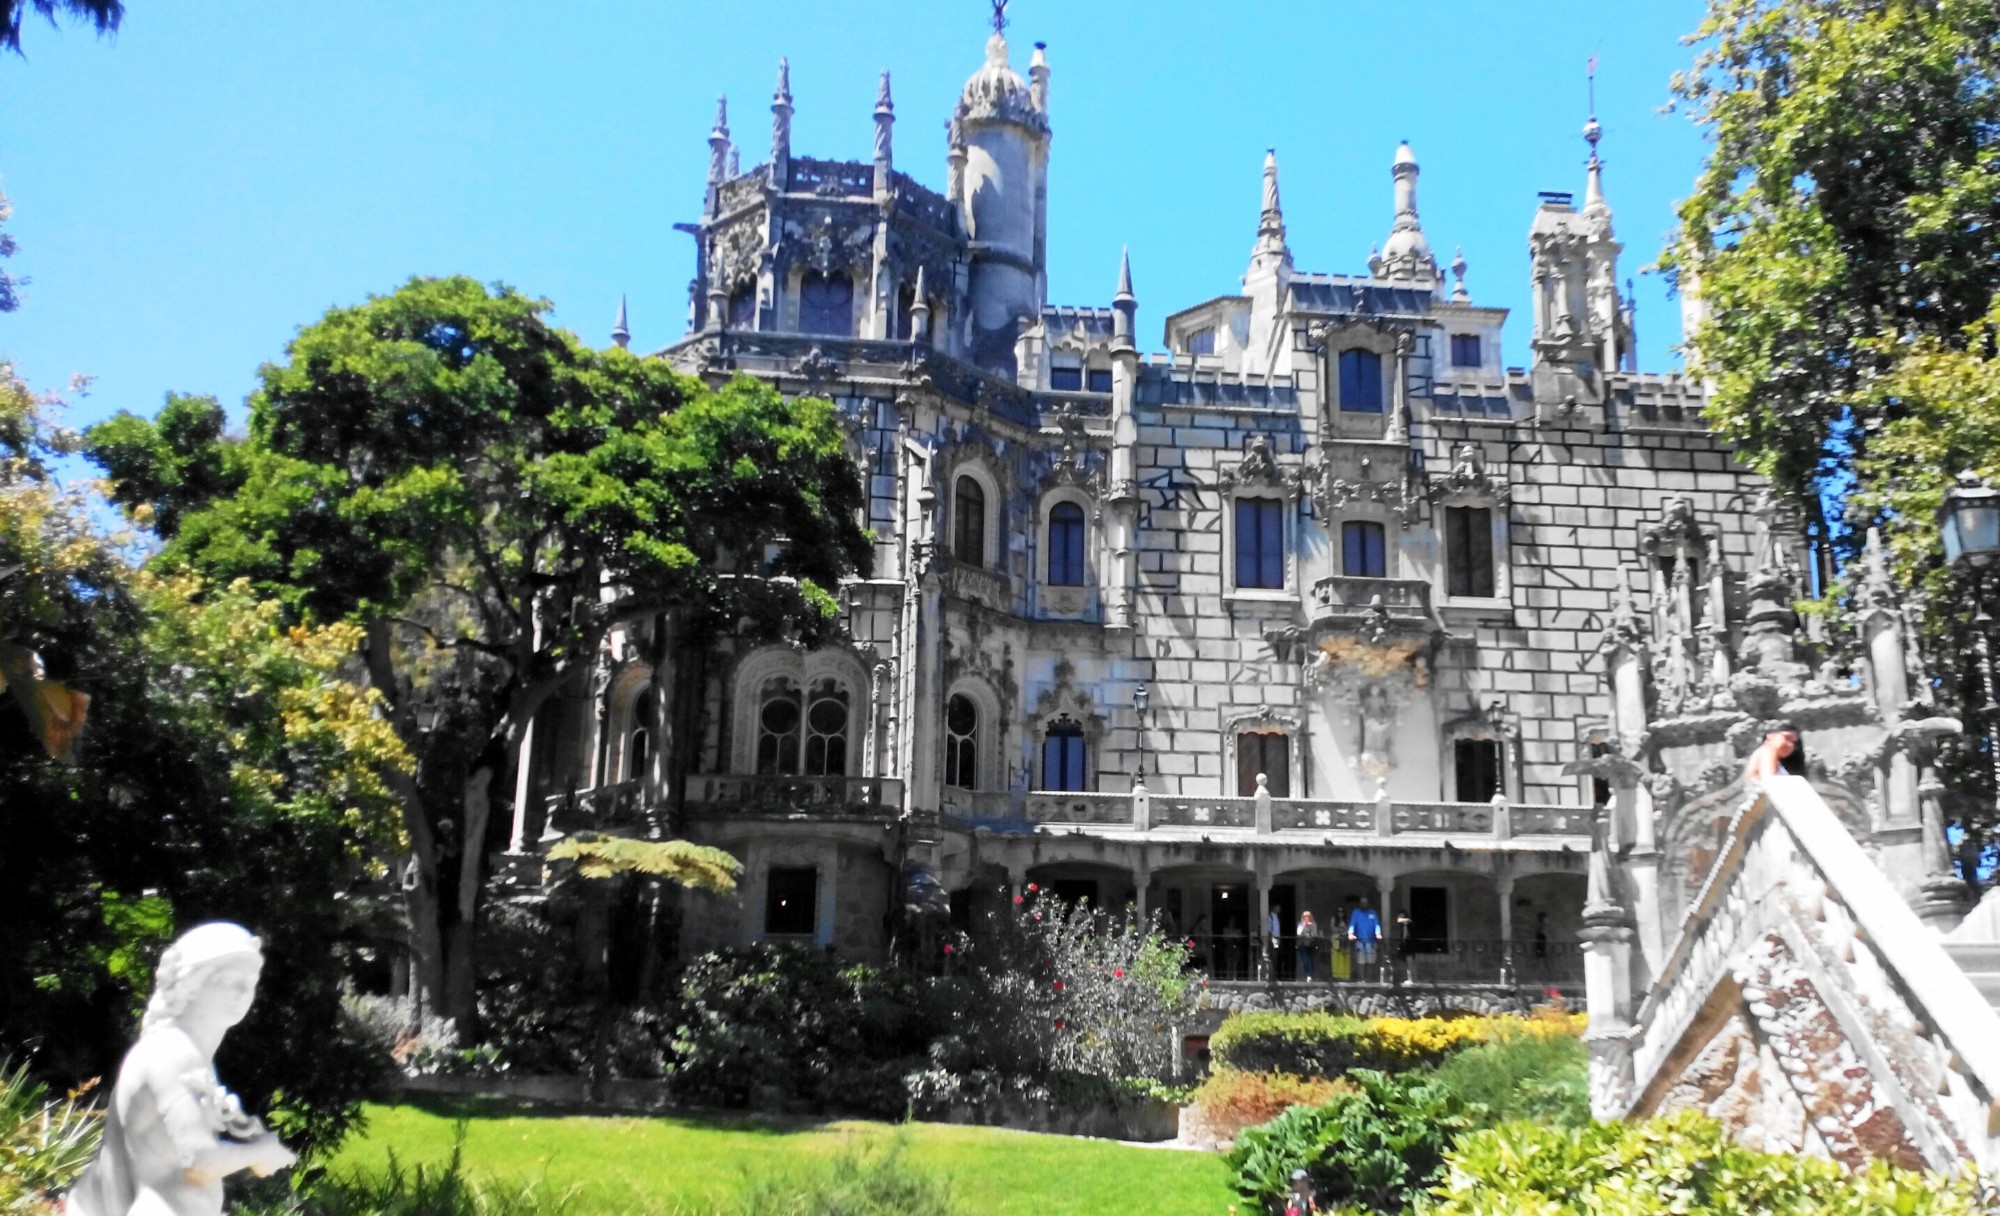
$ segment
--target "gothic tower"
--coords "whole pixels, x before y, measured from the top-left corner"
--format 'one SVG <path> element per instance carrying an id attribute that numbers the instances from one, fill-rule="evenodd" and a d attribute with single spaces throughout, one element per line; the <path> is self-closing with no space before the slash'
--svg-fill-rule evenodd
<path id="1" fill-rule="evenodd" d="M 1038 318 L 1046 297 L 1047 164 L 1051 131 L 1047 113 L 1048 68 L 1042 46 L 1037 46 L 1030 68 L 1032 86 L 1011 69 L 1003 18 L 996 16 L 994 32 L 987 42 L 985 64 L 967 80 L 951 124 L 953 164 L 964 164 L 959 202 L 963 227 L 970 241 L 968 350 L 976 364 L 1011 378 L 1016 374 L 1014 345 L 1022 325 Z"/>

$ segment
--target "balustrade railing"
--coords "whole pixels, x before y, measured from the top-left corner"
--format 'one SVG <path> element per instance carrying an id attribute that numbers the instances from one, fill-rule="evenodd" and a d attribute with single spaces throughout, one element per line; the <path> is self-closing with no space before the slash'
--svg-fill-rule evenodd
<path id="1" fill-rule="evenodd" d="M 1139 829 L 1166 828 L 1218 829 L 1231 831 L 1365 834 L 1373 836 L 1428 835 L 1502 839 L 1525 836 L 1589 839 L 1590 808 L 1493 802 L 1409 802 L 1253 797 L 1205 797 L 1148 793 L 1103 793 L 1030 791 L 1024 801 L 1025 818 L 1032 823 L 1113 825 Z M 979 802 L 981 816 L 992 817 L 997 809 L 989 800 Z"/>
<path id="2" fill-rule="evenodd" d="M 1264 958 L 1265 938 L 1241 932 L 1199 933 L 1186 937 L 1193 964 L 1218 981 L 1267 977 L 1285 983 L 1506 984 L 1528 987 L 1574 987 L 1584 981 L 1584 949 L 1579 941 L 1509 941 L 1493 939 L 1412 940 L 1406 943 L 1384 942 L 1371 954 L 1363 955 L 1350 943 L 1337 937 L 1322 937 L 1313 947 L 1309 980 L 1296 937 L 1286 933 Z"/>
<path id="3" fill-rule="evenodd" d="M 603 831 L 634 826 L 644 823 L 646 811 L 643 782 L 628 781 L 594 789 L 575 791 L 548 797 L 545 801 L 547 820 L 555 830 L 566 833 L 578 831 Z"/>
<path id="4" fill-rule="evenodd" d="M 715 810 L 777 815 L 851 815 L 873 817 L 900 812 L 903 799 L 903 781 L 884 777 L 739 775 L 701 774 L 687 777 L 687 799 L 690 805 Z"/>
<path id="5" fill-rule="evenodd" d="M 1375 824 L 1376 807 L 1374 803 L 1364 802 L 1273 798 L 1272 803 L 1272 826 L 1274 830 L 1373 831 Z"/>
<path id="6" fill-rule="evenodd" d="M 793 193 L 811 193 L 831 197 L 871 197 L 874 191 L 874 171 L 872 163 L 845 162 L 795 156 L 790 159 L 789 189 Z"/>
<path id="7" fill-rule="evenodd" d="M 1061 824 L 1114 824 L 1130 826 L 1135 822 L 1131 795 L 1087 792 L 1038 791 L 1027 794 L 1025 807 L 1028 820 L 1038 823 Z"/>
<path id="8" fill-rule="evenodd" d="M 1492 834 L 1495 823 L 1495 806 L 1490 803 L 1394 803 L 1390 817 L 1394 833 L 1436 832 Z"/>
<path id="9" fill-rule="evenodd" d="M 1151 796 L 1151 826 L 1254 828 L 1257 821 L 1256 798 L 1205 798 L 1174 796 Z"/>

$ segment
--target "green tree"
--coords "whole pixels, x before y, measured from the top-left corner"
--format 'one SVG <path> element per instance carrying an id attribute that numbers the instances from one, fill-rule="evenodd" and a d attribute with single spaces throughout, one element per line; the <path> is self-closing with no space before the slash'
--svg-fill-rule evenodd
<path id="1" fill-rule="evenodd" d="M 21 54 L 20 40 L 24 21 L 31 10 L 55 25 L 59 12 L 81 23 L 92 25 L 98 34 L 115 33 L 125 15 L 122 0 L 0 0 L 0 46 Z"/>
<path id="2" fill-rule="evenodd" d="M 368 677 L 420 766 L 396 787 L 415 859 L 407 899 L 419 979 L 436 1008 L 469 1030 L 474 1020 L 475 948 L 487 854 L 503 841 L 522 743 L 538 714 L 561 696 L 584 697 L 605 636 L 617 624 L 667 619 L 654 653 L 678 653 L 676 736 L 692 721 L 701 656 L 718 631 L 816 641 L 837 609 L 829 589 L 867 561 L 861 491 L 833 406 L 815 399 L 788 401 L 745 377 L 716 390 L 622 350 L 592 351 L 542 319 L 549 304 L 463 278 L 421 279 L 355 307 L 335 309 L 294 338 L 284 363 L 265 366 L 243 441 L 220 440 L 221 416 L 210 401 L 174 399 L 156 422 L 123 415 L 90 430 L 87 450 L 115 480 L 115 496 L 165 537 L 158 565 L 247 580 L 305 620 L 357 622 Z M 456 681 L 434 730 L 421 732 L 416 708 L 445 682 Z"/>
<path id="3" fill-rule="evenodd" d="M 1692 362 L 1715 386 L 1709 417 L 1749 463 L 1772 478 L 1850 559 L 1870 525 L 1883 529 L 1898 585 L 1919 593 L 1908 600 L 1941 702 L 1975 730 L 1984 699 L 1964 594 L 1954 594 L 1937 545 L 1932 513 L 1959 468 L 2000 474 L 1993 350 L 2000 282 L 2000 7 L 1983 0 L 1711 0 L 1694 67 L 1675 79 L 1674 91 L 1715 143 L 1665 260 L 1707 315 L 1688 337 Z M 1960 869 L 1971 879 L 1994 828 L 1991 761 L 1963 744 L 1943 754 L 1961 846 Z M 1850 578 L 1831 588 L 1827 606 L 1843 636 L 1853 587 Z"/>
<path id="4" fill-rule="evenodd" d="M 91 718 L 73 745 L 75 764 L 53 762 L 18 702 L 0 701 L 0 917 L 11 937 L 0 957 L 0 1042 L 26 1049 L 36 1070 L 68 1083 L 111 1074 L 128 1043 L 162 942 L 195 922 L 226 917 L 255 927 L 269 942 L 266 983 L 253 1015 L 225 1047 L 224 1073 L 261 1110 L 276 1108 L 291 1134 L 310 1144 L 335 1139 L 354 1116 L 369 1076 L 365 1060 L 338 1038 L 339 956 L 351 929 L 345 897 L 373 854 L 392 843 L 396 816 L 387 776 L 408 762 L 368 691 L 340 677 L 360 634 L 354 626 L 286 627 L 279 603 L 257 599 L 247 587 L 151 578 L 125 563 L 121 544 L 91 526 L 92 501 L 55 480 L 50 458 L 70 445 L 47 406 L 0 363 L 0 570 L 0 611 L 15 645 L 38 652 L 55 678 L 91 693 Z"/>

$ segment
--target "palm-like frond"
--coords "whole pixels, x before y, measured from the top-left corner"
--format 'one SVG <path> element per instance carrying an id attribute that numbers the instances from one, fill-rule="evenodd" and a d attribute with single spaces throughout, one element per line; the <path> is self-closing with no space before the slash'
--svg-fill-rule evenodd
<path id="1" fill-rule="evenodd" d="M 92 25 L 99 34 L 116 32 L 124 14 L 123 0 L 0 0 L 0 46 L 20 54 L 21 27 L 30 9 L 55 24 L 59 11 L 81 22 Z"/>
<path id="2" fill-rule="evenodd" d="M 571 837 L 554 845 L 547 854 L 551 860 L 576 860 L 578 873 L 584 878 L 599 879 L 631 874 L 661 878 L 681 886 L 722 894 L 733 893 L 742 864 L 726 851 L 681 840 L 652 841 L 621 837 Z"/>

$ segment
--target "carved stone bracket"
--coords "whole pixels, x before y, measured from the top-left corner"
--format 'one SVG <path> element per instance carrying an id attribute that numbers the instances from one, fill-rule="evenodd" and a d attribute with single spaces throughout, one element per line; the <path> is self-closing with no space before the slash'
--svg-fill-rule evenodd
<path id="1" fill-rule="evenodd" d="M 1468 500 L 1505 504 L 1510 500 L 1511 488 L 1506 475 L 1488 470 L 1482 449 L 1477 443 L 1465 442 L 1454 445 L 1450 470 L 1441 477 L 1432 478 L 1426 489 L 1430 502 L 1439 503 Z"/>
<path id="2" fill-rule="evenodd" d="M 1318 464 L 1302 473 L 1316 514 L 1323 520 L 1328 520 L 1350 503 L 1358 501 L 1380 504 L 1395 515 L 1401 527 L 1406 530 L 1418 517 L 1424 496 L 1413 484 L 1408 475 L 1378 479 L 1371 477 L 1372 461 L 1364 457 L 1360 463 L 1360 479 L 1352 481 L 1333 475 L 1330 463 L 1323 454 Z"/>

